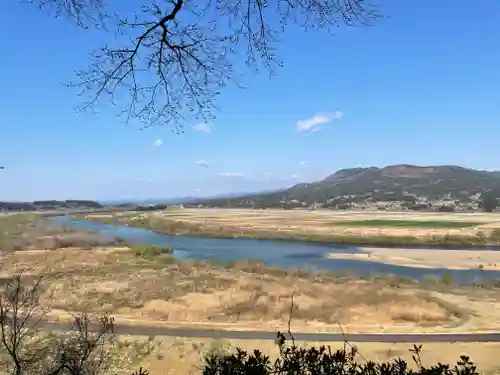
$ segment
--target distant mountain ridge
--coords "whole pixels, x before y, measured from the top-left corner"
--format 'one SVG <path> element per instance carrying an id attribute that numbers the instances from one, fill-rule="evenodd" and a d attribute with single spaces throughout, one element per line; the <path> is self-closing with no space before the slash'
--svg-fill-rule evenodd
<path id="1" fill-rule="evenodd" d="M 123 205 L 127 204 L 134 205 L 160 205 L 162 204 L 171 205 L 187 203 L 195 201 L 200 201 L 223 198 L 244 196 L 259 193 L 264 193 L 269 191 L 250 192 L 246 191 L 247 192 L 233 192 L 218 194 L 210 196 L 197 197 L 187 196 L 183 197 L 163 198 L 142 198 L 114 199 L 100 200 L 99 203 L 107 205 Z"/>
<path id="2" fill-rule="evenodd" d="M 317 203 L 328 204 L 341 201 L 348 197 L 350 201 L 370 200 L 375 201 L 385 201 L 404 200 L 406 196 L 411 195 L 424 199 L 439 199 L 446 198 L 464 201 L 471 200 L 471 196 L 494 190 L 500 191 L 500 171 L 480 171 L 453 165 L 429 166 L 421 166 L 406 164 L 399 164 L 382 167 L 350 168 L 340 170 L 322 180 L 310 183 L 300 183 L 288 189 L 264 194 L 256 194 L 240 197 L 236 199 L 219 199 L 210 201 L 215 205 L 239 206 L 243 205 L 258 206 L 275 205 L 285 201 L 297 201 L 309 204 Z"/>
<path id="3" fill-rule="evenodd" d="M 44 211 L 48 210 L 69 209 L 98 209 L 103 207 L 100 203 L 90 200 L 67 200 L 63 201 L 51 200 L 46 200 L 44 201 L 20 202 L 12 202 L 0 201 L 0 211 Z"/>

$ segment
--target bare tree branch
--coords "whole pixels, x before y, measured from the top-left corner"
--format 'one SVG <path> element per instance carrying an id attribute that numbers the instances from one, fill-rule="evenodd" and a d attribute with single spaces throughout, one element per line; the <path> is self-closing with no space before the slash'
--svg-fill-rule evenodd
<path id="1" fill-rule="evenodd" d="M 95 108 L 101 99 L 106 98 L 116 105 L 126 121 L 138 118 L 146 127 L 158 123 L 174 123 L 179 131 L 185 121 L 212 119 L 216 111 L 215 101 L 221 89 L 231 84 L 241 86 L 239 79 L 245 64 L 258 71 L 262 66 L 271 75 L 283 64 L 277 53 L 278 38 L 290 24 L 294 24 L 307 30 L 311 28 L 324 29 L 331 32 L 343 24 L 350 26 L 370 25 L 380 17 L 374 6 L 362 0 L 209 0 L 202 2 L 191 0 L 149 0 L 133 17 L 121 16 L 118 8 L 111 14 L 105 13 L 104 0 L 29 0 L 38 2 L 45 6 L 52 5 L 59 13 L 64 12 L 82 25 L 82 19 L 100 20 L 107 19 L 109 28 L 117 31 L 112 45 L 103 46 L 92 53 L 89 66 L 85 69 L 77 71 L 75 81 L 68 83 L 87 98 L 80 109 Z"/>
<path id="2" fill-rule="evenodd" d="M 36 341 L 39 337 L 35 326 L 45 317 L 45 312 L 41 307 L 39 303 L 39 299 L 41 291 L 41 279 L 39 278 L 29 283 L 23 282 L 22 277 L 22 272 L 10 279 L 2 280 L 4 284 L 0 286 L 0 337 L 1 343 L 8 355 L 10 360 L 2 363 L 2 367 L 10 374 L 20 375 L 32 368 L 39 362 L 40 354 L 40 349 L 34 348 L 27 351 L 26 343 Z"/>
<path id="3" fill-rule="evenodd" d="M 74 317 L 71 333 L 56 336 L 42 337 L 38 328 L 39 324 L 45 316 L 45 311 L 39 301 L 42 291 L 40 278 L 30 281 L 20 273 L 11 278 L 4 280 L 0 288 L 0 345 L 5 351 L 8 358 L 0 363 L 2 372 L 7 374 L 18 375 L 27 375 L 31 374 L 44 375 L 96 375 L 101 374 L 106 370 L 111 358 L 111 350 L 114 343 L 113 319 L 105 315 L 99 317 L 92 328 L 91 319 L 85 314 Z"/>
<path id="4" fill-rule="evenodd" d="M 92 330 L 91 329 L 92 318 L 85 314 L 79 316 L 75 316 L 73 321 L 72 332 L 56 342 L 54 346 L 55 349 L 51 368 L 47 371 L 47 375 L 55 375 L 61 373 L 65 373 L 73 375 L 96 375 L 104 373 L 107 369 L 111 358 L 111 349 L 115 339 L 113 327 L 113 319 L 105 314 L 97 319 L 97 328 Z"/>
<path id="5" fill-rule="evenodd" d="M 24 3 L 28 3 L 37 4 L 40 9 L 46 9 L 56 17 L 66 17 L 76 22 L 77 26 L 84 28 L 95 27 L 101 27 L 105 25 L 105 20 L 109 17 L 106 13 L 105 4 L 105 0 L 20 0 Z"/>
<path id="6" fill-rule="evenodd" d="M 288 321 L 288 333 L 290 337 L 292 340 L 292 344 L 295 345 L 295 339 L 292 333 L 291 329 L 291 325 L 294 309 L 294 300 L 295 290 L 291 295 L 291 300 L 289 316 Z"/>

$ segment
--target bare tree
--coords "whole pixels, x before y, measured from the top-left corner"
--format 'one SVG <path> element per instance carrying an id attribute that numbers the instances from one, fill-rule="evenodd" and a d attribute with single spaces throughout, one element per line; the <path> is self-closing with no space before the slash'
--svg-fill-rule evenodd
<path id="1" fill-rule="evenodd" d="M 2 366 L 9 374 L 21 375 L 38 364 L 42 355 L 39 351 L 40 349 L 34 346 L 32 351 L 27 349 L 27 343 L 32 343 L 38 340 L 38 333 L 34 327 L 43 319 L 44 311 L 40 308 L 39 299 L 41 290 L 40 285 L 40 279 L 36 280 L 29 285 L 24 285 L 21 281 L 21 274 L 14 277 L 4 280 L 4 284 L 0 288 L 0 339 L 7 355 L 9 359 L 2 361 Z"/>
<path id="2" fill-rule="evenodd" d="M 43 375 L 94 375 L 101 374 L 110 362 L 111 347 L 114 342 L 113 319 L 105 315 L 98 318 L 93 325 L 88 315 L 75 316 L 70 332 L 59 335 L 41 335 L 41 325 L 45 316 L 45 312 L 40 302 L 40 297 L 42 290 L 40 278 L 30 281 L 22 275 L 17 275 L 4 281 L 0 288 L 0 336 L 2 353 L 0 362 L 3 372 L 14 375 L 26 375 L 30 374 Z"/>
<path id="3" fill-rule="evenodd" d="M 78 375 L 96 375 L 104 373 L 108 368 L 111 358 L 111 350 L 115 340 L 113 328 L 113 318 L 103 315 L 97 318 L 93 325 L 92 320 L 86 313 L 79 316 L 75 316 L 70 333 L 63 336 L 56 341 L 53 346 L 54 350 L 53 358 L 44 374 L 51 375 L 63 374 Z"/>
<path id="4" fill-rule="evenodd" d="M 68 85 L 77 89 L 85 98 L 81 109 L 95 108 L 96 104 L 105 97 L 119 107 L 119 112 L 126 120 L 135 119 L 142 121 L 145 127 L 158 123 L 174 123 L 180 131 L 184 122 L 195 119 L 208 121 L 213 118 L 216 109 L 215 100 L 221 89 L 230 84 L 242 87 L 243 64 L 255 69 L 264 68 L 271 75 L 282 65 L 276 50 L 279 35 L 291 24 L 307 29 L 324 29 L 331 32 L 342 24 L 350 26 L 369 25 L 380 17 L 375 7 L 364 0 L 179 0 L 148 0 L 131 16 L 126 9 L 108 9 L 104 0 L 27 0 L 49 9 L 57 15 L 65 15 L 75 20 L 81 27 L 100 26 L 116 32 L 112 44 L 103 46 L 92 53 L 88 67 L 76 72 L 77 78 Z"/>

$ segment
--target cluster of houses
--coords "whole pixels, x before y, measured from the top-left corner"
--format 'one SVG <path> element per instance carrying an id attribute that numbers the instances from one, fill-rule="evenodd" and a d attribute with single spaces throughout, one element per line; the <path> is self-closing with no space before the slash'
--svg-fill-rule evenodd
<path id="1" fill-rule="evenodd" d="M 310 209 L 326 208 L 335 209 L 377 210 L 394 211 L 408 210 L 423 211 L 442 211 L 446 212 L 457 211 L 476 211 L 481 209 L 481 194 L 476 194 L 470 197 L 466 200 L 461 200 L 453 199 L 450 194 L 438 199 L 431 199 L 408 194 L 403 200 L 374 200 L 370 198 L 361 200 L 356 195 L 349 195 L 337 197 L 328 200 L 324 203 L 317 202 L 309 205 L 304 202 L 290 201 Z"/>

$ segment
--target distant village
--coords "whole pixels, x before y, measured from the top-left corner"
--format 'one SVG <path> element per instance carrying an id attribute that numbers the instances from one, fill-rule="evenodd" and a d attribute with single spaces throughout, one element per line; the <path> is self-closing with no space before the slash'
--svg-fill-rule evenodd
<path id="1" fill-rule="evenodd" d="M 243 198 L 239 200 L 233 198 L 226 201 L 221 200 L 198 203 L 190 203 L 175 205 L 178 208 L 200 208 L 223 207 L 235 207 L 258 208 L 262 209 L 271 208 L 294 209 L 306 209 L 310 210 L 321 209 L 344 210 L 368 210 L 397 211 L 408 210 L 437 212 L 451 212 L 458 211 L 462 212 L 482 210 L 482 205 L 483 201 L 481 192 L 468 197 L 468 199 L 455 199 L 449 194 L 438 199 L 418 196 L 411 194 L 405 194 L 402 200 L 375 200 L 370 197 L 355 195 L 345 195 L 329 198 L 325 201 L 311 203 L 294 199 L 284 200 L 274 203 L 265 203 L 250 197 Z"/>
<path id="2" fill-rule="evenodd" d="M 431 199 L 427 197 L 421 197 L 411 194 L 405 194 L 402 200 L 375 200 L 369 197 L 362 199 L 356 195 L 345 195 L 332 198 L 322 203 L 314 203 L 310 205 L 295 200 L 289 201 L 309 209 L 326 208 L 344 210 L 348 209 L 365 210 L 374 210 L 397 211 L 405 210 L 428 211 L 441 211 L 445 212 L 456 211 L 473 211 L 480 210 L 482 202 L 481 194 L 479 193 L 469 197 L 466 201 L 462 200 L 453 199 L 450 194 L 438 199 Z"/>

